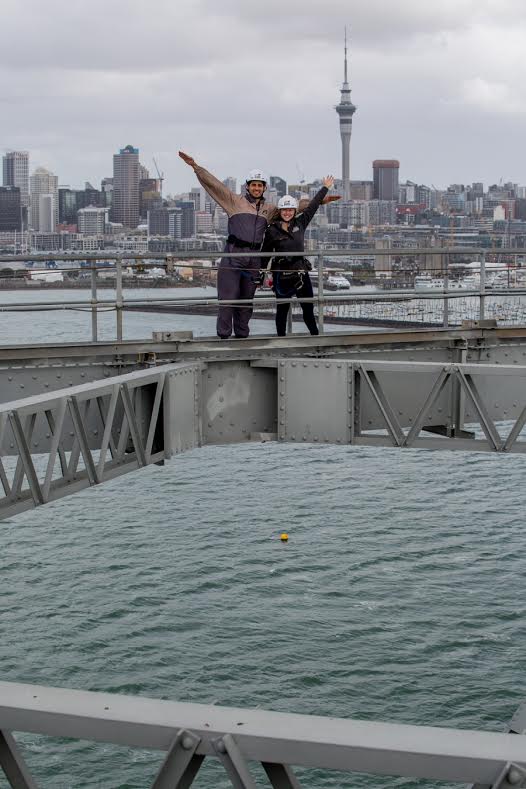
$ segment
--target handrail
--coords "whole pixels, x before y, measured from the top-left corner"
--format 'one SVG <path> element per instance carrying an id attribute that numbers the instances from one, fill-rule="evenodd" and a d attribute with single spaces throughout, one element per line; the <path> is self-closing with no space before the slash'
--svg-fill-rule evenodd
<path id="1" fill-rule="evenodd" d="M 418 299 L 443 301 L 443 327 L 448 328 L 450 319 L 450 300 L 476 297 L 479 301 L 479 320 L 485 319 L 487 297 L 493 293 L 486 290 L 486 254 L 515 256 L 526 254 L 526 248 L 490 250 L 484 247 L 444 247 L 423 248 L 396 248 L 319 249 L 288 253 L 290 257 L 317 258 L 318 293 L 311 298 L 283 299 L 280 303 L 312 303 L 317 305 L 320 333 L 324 331 L 324 308 L 331 304 L 344 304 L 348 302 L 403 302 Z M 91 299 L 70 301 L 49 301 L 27 304 L 22 302 L 0 305 L 0 312 L 69 310 L 85 308 L 91 312 L 92 342 L 98 340 L 98 312 L 110 309 L 116 311 L 116 337 L 119 342 L 123 337 L 123 311 L 128 306 L 134 307 L 162 305 L 177 307 L 235 306 L 248 305 L 259 307 L 276 305 L 274 296 L 257 295 L 253 299 L 221 300 L 217 297 L 157 297 L 153 300 L 124 296 L 123 263 L 128 268 L 152 268 L 163 262 L 165 267 L 196 268 L 211 271 L 213 267 L 178 261 L 226 258 L 271 258 L 276 253 L 230 252 L 191 250 L 165 253 L 121 251 L 29 254 L 25 255 L 0 255 L 0 262 L 46 262 L 52 254 L 55 261 L 84 261 L 91 264 L 80 268 L 64 267 L 48 271 L 82 271 L 90 275 Z M 369 256 L 417 257 L 423 255 L 447 257 L 444 275 L 444 287 L 436 290 L 394 289 L 382 293 L 367 291 L 349 294 L 328 294 L 324 292 L 324 259 L 328 257 L 343 258 Z M 452 255 L 480 256 L 480 286 L 475 290 L 451 288 L 449 262 Z M 97 275 L 101 268 L 96 264 L 101 261 L 112 261 L 115 265 L 103 267 L 106 272 L 115 271 L 115 299 L 98 298 Z M 517 297 L 526 295 L 526 287 L 498 289 L 498 295 Z"/>

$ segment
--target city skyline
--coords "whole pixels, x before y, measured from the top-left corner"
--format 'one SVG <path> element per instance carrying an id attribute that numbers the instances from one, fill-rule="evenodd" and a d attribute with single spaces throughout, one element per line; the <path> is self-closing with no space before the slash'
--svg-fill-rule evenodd
<path id="1" fill-rule="evenodd" d="M 376 0 L 351 10 L 344 0 L 328 0 L 321 11 L 317 2 L 291 0 L 275 25 L 278 2 L 270 0 L 264 10 L 235 0 L 170 3 L 160 0 L 153 15 L 133 0 L 117 0 L 108 8 L 95 0 L 87 7 L 68 8 L 58 0 L 52 0 L 44 7 L 32 0 L 22 8 L 13 0 L 6 0 L 1 11 L 10 33 L 1 54 L 2 125 L 0 150 L 30 150 L 32 169 L 42 166 L 59 175 L 59 182 L 74 185 L 111 176 L 111 156 L 116 146 L 132 141 L 141 149 L 141 161 L 151 170 L 154 155 L 165 174 L 165 193 L 179 193 L 192 187 L 192 176 L 177 159 L 177 149 L 186 149 L 214 173 L 240 178 L 256 164 L 293 182 L 298 171 L 308 179 L 330 172 L 340 175 L 341 146 L 333 109 L 341 83 L 341 42 L 344 25 L 352 25 L 351 66 L 353 99 L 360 108 L 352 134 L 352 179 L 367 179 L 374 158 L 399 158 L 402 178 L 444 187 L 452 181 L 498 183 L 500 179 L 526 184 L 526 165 L 521 156 L 526 120 L 526 86 L 522 49 L 526 10 L 521 3 L 504 0 L 499 3 L 446 0 L 435 9 L 410 0 L 403 0 L 394 7 Z M 93 58 L 92 42 L 97 41 L 97 58 Z M 224 46 L 231 39 L 236 47 Z"/>

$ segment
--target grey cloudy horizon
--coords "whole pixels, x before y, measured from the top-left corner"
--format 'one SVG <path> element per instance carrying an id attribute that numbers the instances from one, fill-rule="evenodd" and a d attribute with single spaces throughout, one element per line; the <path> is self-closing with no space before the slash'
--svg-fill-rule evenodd
<path id="1" fill-rule="evenodd" d="M 196 184 L 193 172 L 176 157 L 180 148 L 220 177 L 240 177 L 255 165 L 294 183 L 302 173 L 308 181 L 329 173 L 341 176 L 341 148 L 336 111 L 343 74 L 343 28 L 350 26 L 350 82 L 356 107 L 351 148 L 351 179 L 371 179 L 374 158 L 399 158 L 401 178 L 442 188 L 451 183 L 514 181 L 526 185 L 526 163 L 521 153 L 526 130 L 526 61 L 523 54 L 526 29 L 526 5 L 520 0 L 445 0 L 434 6 L 413 0 L 368 0 L 367 4 L 348 0 L 265 0 L 249 3 L 237 0 L 158 0 L 148 6 L 138 0 L 69 0 L 25 0 L 2 0 L 0 9 L 4 32 L 0 58 L 0 150 L 30 150 L 32 171 L 40 165 L 59 175 L 59 182 L 80 189 L 86 180 L 99 187 L 101 178 L 112 175 L 112 155 L 129 143 L 140 149 L 142 163 L 155 175 L 152 159 L 155 155 L 165 176 L 165 194 L 185 191 Z"/>

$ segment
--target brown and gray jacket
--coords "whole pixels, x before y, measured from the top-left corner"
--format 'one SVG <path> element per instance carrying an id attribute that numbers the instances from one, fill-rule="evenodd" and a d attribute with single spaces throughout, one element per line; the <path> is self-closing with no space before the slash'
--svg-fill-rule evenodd
<path id="1" fill-rule="evenodd" d="M 256 201 L 245 189 L 245 194 L 234 194 L 218 179 L 204 168 L 196 165 L 194 171 L 200 183 L 210 196 L 221 206 L 228 216 L 228 237 L 224 252 L 246 252 L 260 249 L 267 227 L 277 214 L 276 204 L 268 203 L 263 196 Z M 266 267 L 266 263 L 259 258 L 228 258 L 224 261 L 237 268 L 255 268 Z"/>

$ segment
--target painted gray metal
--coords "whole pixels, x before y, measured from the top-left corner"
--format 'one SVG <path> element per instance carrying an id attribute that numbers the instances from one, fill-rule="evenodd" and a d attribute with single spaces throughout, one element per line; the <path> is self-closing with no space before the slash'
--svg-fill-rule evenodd
<path id="1" fill-rule="evenodd" d="M 174 455 L 207 444 L 237 443 L 249 440 L 277 440 L 281 442 L 318 443 L 521 453 L 526 451 L 521 433 L 526 424 L 526 366 L 403 361 L 386 361 L 382 359 L 263 358 L 165 364 L 0 405 L 0 516 L 4 518 L 154 463 L 162 463 Z M 465 422 L 478 424 L 480 435 L 475 438 L 464 430 Z"/>
<path id="2" fill-rule="evenodd" d="M 221 758 L 230 776 L 237 776 L 241 786 L 250 786 L 248 762 L 255 761 L 269 765 L 290 765 L 387 775 L 498 785 L 507 765 L 517 765 L 521 772 L 526 764 L 526 739 L 513 734 L 481 732 L 301 715 L 154 700 L 145 698 L 0 682 L 0 729 L 6 732 L 27 732 L 163 750 L 169 753 L 156 779 L 158 788 L 171 785 L 164 778 L 171 775 L 180 781 L 194 756 Z M 288 785 L 295 786 L 292 771 L 282 771 L 291 778 Z M 199 766 L 194 761 L 191 771 Z"/>

